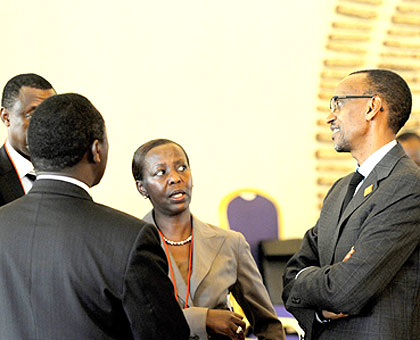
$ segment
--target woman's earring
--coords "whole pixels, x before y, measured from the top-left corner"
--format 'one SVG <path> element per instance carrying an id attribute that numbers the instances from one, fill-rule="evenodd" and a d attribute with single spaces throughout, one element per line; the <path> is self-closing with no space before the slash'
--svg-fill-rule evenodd
<path id="1" fill-rule="evenodd" d="M 148 194 L 144 194 L 143 197 L 144 199 L 148 199 L 149 198 Z"/>

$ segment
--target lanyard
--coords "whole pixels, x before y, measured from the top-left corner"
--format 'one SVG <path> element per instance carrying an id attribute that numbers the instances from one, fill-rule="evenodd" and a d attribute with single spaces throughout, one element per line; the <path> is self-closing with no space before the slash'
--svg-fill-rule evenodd
<path id="1" fill-rule="evenodd" d="M 188 306 L 188 302 L 190 290 L 190 283 L 192 268 L 192 262 L 193 240 L 193 229 L 191 229 L 191 241 L 189 259 L 188 275 L 187 290 L 184 308 L 185 310 Z M 170 272 L 172 280 L 174 287 L 174 293 L 177 301 L 178 303 L 178 297 L 176 281 L 174 275 L 170 257 L 168 251 L 166 242 L 164 240 L 163 234 L 159 228 L 156 228 L 159 232 L 165 247 L 165 251 L 167 258 Z"/>

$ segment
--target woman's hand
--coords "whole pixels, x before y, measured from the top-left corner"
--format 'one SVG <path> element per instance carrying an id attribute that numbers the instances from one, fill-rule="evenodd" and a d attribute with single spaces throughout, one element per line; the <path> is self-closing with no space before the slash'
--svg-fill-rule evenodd
<path id="1" fill-rule="evenodd" d="M 227 336 L 234 340 L 238 339 L 243 340 L 245 339 L 245 329 L 246 325 L 244 321 L 242 321 L 243 317 L 242 315 L 226 310 L 208 309 L 206 321 L 206 326 L 209 333 L 213 333 L 222 334 Z M 239 327 L 240 332 L 236 333 Z"/>

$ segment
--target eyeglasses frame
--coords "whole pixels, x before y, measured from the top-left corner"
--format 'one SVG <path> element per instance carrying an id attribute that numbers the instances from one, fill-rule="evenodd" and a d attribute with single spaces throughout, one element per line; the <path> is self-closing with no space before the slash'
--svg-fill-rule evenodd
<path id="1" fill-rule="evenodd" d="M 368 98 L 373 98 L 377 95 L 365 96 L 357 95 L 359 96 L 354 95 L 351 95 L 347 96 L 334 96 L 330 98 L 330 110 L 333 114 L 336 110 L 337 108 L 337 104 L 333 110 L 332 106 L 333 101 L 334 102 L 336 103 L 338 99 L 339 100 L 348 99 Z M 381 111 L 383 111 L 383 109 L 381 106 Z"/>

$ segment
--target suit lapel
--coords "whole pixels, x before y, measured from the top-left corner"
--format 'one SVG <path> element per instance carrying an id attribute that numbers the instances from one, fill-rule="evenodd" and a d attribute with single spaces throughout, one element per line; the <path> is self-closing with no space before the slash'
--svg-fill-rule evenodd
<path id="1" fill-rule="evenodd" d="M 187 287 L 183 278 L 176 263 L 176 262 L 172 256 L 170 251 L 166 252 L 165 252 L 169 257 L 168 261 L 170 261 L 174 275 L 177 292 L 178 297 L 180 305 L 184 306 L 186 297 Z M 156 226 L 153 217 L 153 210 L 144 216 L 143 220 L 148 223 L 152 224 Z M 193 304 L 191 297 L 191 293 L 188 300 L 188 305 L 192 308 Z M 160 241 L 161 247 L 165 250 L 164 240 L 160 237 Z M 168 271 L 168 275 L 172 282 L 171 274 Z"/>
<path id="2" fill-rule="evenodd" d="M 332 250 L 329 255 L 329 263 L 332 263 L 335 251 L 341 232 L 344 227 L 347 220 L 353 213 L 357 209 L 374 195 L 378 187 L 380 181 L 389 176 L 392 170 L 401 157 L 405 156 L 405 153 L 399 143 L 392 148 L 374 168 L 357 192 L 344 211 L 339 220 L 336 228 L 335 228 L 331 244 L 333 245 Z M 339 195 L 340 208 L 341 208 L 351 175 L 349 175 L 346 182 L 347 184 Z"/>
<path id="3" fill-rule="evenodd" d="M 193 248 L 192 271 L 190 285 L 190 292 L 188 302 L 188 307 L 193 307 L 194 305 L 193 299 L 199 286 L 209 271 L 224 241 L 224 237 L 219 235 L 216 233 L 204 223 L 193 216 Z M 187 291 L 187 286 L 174 260 L 169 252 L 170 259 L 177 287 L 179 301 L 183 306 Z M 151 211 L 142 219 L 146 222 L 154 224 L 153 216 Z M 165 248 L 162 238 L 161 241 L 161 245 L 164 250 Z"/>
<path id="4" fill-rule="evenodd" d="M 175 260 L 173 258 L 170 251 L 168 251 L 175 280 L 179 302 L 182 307 L 183 308 L 185 304 L 185 300 L 187 293 L 187 286 L 180 272 Z M 188 300 L 188 304 L 189 308 L 194 306 L 193 302 L 191 298 L 191 291 Z M 161 238 L 161 245 L 164 250 L 165 248 L 164 241 Z"/>
<path id="5" fill-rule="evenodd" d="M 193 258 L 193 268 L 191 280 L 190 296 L 194 298 L 196 292 L 201 283 L 208 273 L 225 239 L 223 236 L 216 233 L 204 223 L 193 216 L 194 239 Z"/>
<path id="6" fill-rule="evenodd" d="M 338 189 L 337 197 L 331 197 L 332 201 L 331 205 L 332 206 L 328 205 L 328 223 L 332 226 L 338 226 L 332 230 L 332 234 L 328 233 L 327 247 L 324 248 L 325 255 L 321 257 L 321 265 L 331 264 L 332 259 L 335 251 L 335 246 L 337 242 L 339 231 L 340 213 L 346 193 L 352 174 L 350 174 L 341 180 L 344 183 L 337 183 L 337 191 Z M 320 212 L 323 213 L 323 211 Z"/>
<path id="7" fill-rule="evenodd" d="M 201 283 L 208 273 L 224 241 L 224 237 L 216 234 L 205 224 L 193 216 L 193 248 L 192 271 L 190 285 L 190 289 L 188 301 L 188 306 L 193 307 L 195 294 Z M 172 265 L 174 275 L 176 282 L 179 302 L 183 307 L 187 293 L 187 285 L 184 280 L 175 261 L 169 251 L 170 260 Z M 161 246 L 164 247 L 163 241 L 161 238 Z"/>
<path id="8" fill-rule="evenodd" d="M 337 230 L 341 228 L 345 220 L 363 203 L 373 195 L 376 190 L 378 186 L 378 182 L 377 173 L 373 171 L 364 182 L 352 199 L 349 203 L 342 215 L 339 222 L 339 227 Z"/>

